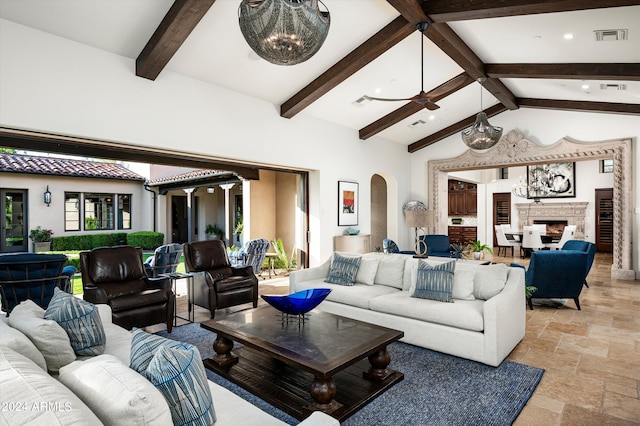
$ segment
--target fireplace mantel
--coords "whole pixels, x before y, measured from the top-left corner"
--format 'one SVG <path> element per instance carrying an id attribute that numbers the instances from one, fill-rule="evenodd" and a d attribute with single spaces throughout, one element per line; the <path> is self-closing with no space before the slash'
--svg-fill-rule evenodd
<path id="1" fill-rule="evenodd" d="M 515 206 L 518 212 L 519 226 L 521 230 L 523 226 L 528 226 L 533 224 L 535 220 L 566 220 L 569 225 L 576 225 L 576 233 L 575 237 L 578 239 L 584 239 L 586 210 L 588 202 L 583 202 L 537 203 L 533 202 L 531 203 L 516 203 Z"/>

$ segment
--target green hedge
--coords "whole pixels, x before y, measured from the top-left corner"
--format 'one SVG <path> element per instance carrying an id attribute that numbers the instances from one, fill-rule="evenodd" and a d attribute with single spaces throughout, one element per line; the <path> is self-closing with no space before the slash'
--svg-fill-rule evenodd
<path id="1" fill-rule="evenodd" d="M 162 245 L 164 240 L 164 234 L 159 232 L 141 231 L 127 234 L 127 244 L 136 247 L 140 247 L 145 250 L 154 250 L 158 247 Z"/>
<path id="2" fill-rule="evenodd" d="M 88 250 L 98 247 L 122 245 L 123 244 L 127 244 L 127 233 L 106 233 L 104 234 L 90 234 L 54 237 L 52 239 L 52 251 Z"/>

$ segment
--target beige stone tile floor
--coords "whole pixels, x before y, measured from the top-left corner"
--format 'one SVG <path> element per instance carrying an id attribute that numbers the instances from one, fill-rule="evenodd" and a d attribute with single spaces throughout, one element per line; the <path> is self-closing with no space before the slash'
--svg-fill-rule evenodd
<path id="1" fill-rule="evenodd" d="M 509 355 L 509 360 L 545 369 L 545 374 L 532 397 L 515 422 L 515 426 L 596 425 L 640 425 L 640 281 L 617 280 L 610 277 L 612 254 L 598 253 L 588 278 L 589 288 L 584 287 L 580 298 L 582 310 L 578 310 L 571 299 L 561 308 L 535 306 L 533 311 L 527 309 L 527 324 L 525 337 Z M 289 280 L 281 274 L 271 279 L 260 279 L 260 294 L 287 294 Z M 492 256 L 491 261 L 498 263 L 518 262 L 527 265 L 528 259 Z M 207 310 L 196 308 L 196 322 L 210 319 Z M 178 311 L 186 317 L 186 297 L 179 297 Z M 252 305 L 220 310 L 217 316 Z"/>

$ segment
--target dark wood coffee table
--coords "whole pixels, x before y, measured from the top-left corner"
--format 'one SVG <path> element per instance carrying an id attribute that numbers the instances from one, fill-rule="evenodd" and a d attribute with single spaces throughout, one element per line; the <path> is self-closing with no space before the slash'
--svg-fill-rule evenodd
<path id="1" fill-rule="evenodd" d="M 404 336 L 404 332 L 326 313 L 312 311 L 304 323 L 295 321 L 283 322 L 281 313 L 269 306 L 259 308 L 233 314 L 200 323 L 202 327 L 218 334 L 212 346 L 217 355 L 204 361 L 204 366 L 235 383 L 296 418 L 302 420 L 317 410 L 324 411 L 341 421 L 347 418 L 387 389 L 404 378 L 403 374 L 387 367 L 391 360 L 386 347 Z M 231 352 L 235 341 L 244 344 Z"/>

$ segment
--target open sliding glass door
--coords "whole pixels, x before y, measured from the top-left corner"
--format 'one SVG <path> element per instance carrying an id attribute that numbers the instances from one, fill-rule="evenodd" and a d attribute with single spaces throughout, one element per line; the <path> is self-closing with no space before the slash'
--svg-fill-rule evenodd
<path id="1" fill-rule="evenodd" d="M 27 190 L 20 190 L 0 189 L 0 209 L 3 213 L 0 222 L 0 252 L 24 252 L 28 251 L 28 239 L 26 218 L 27 206 Z"/>

